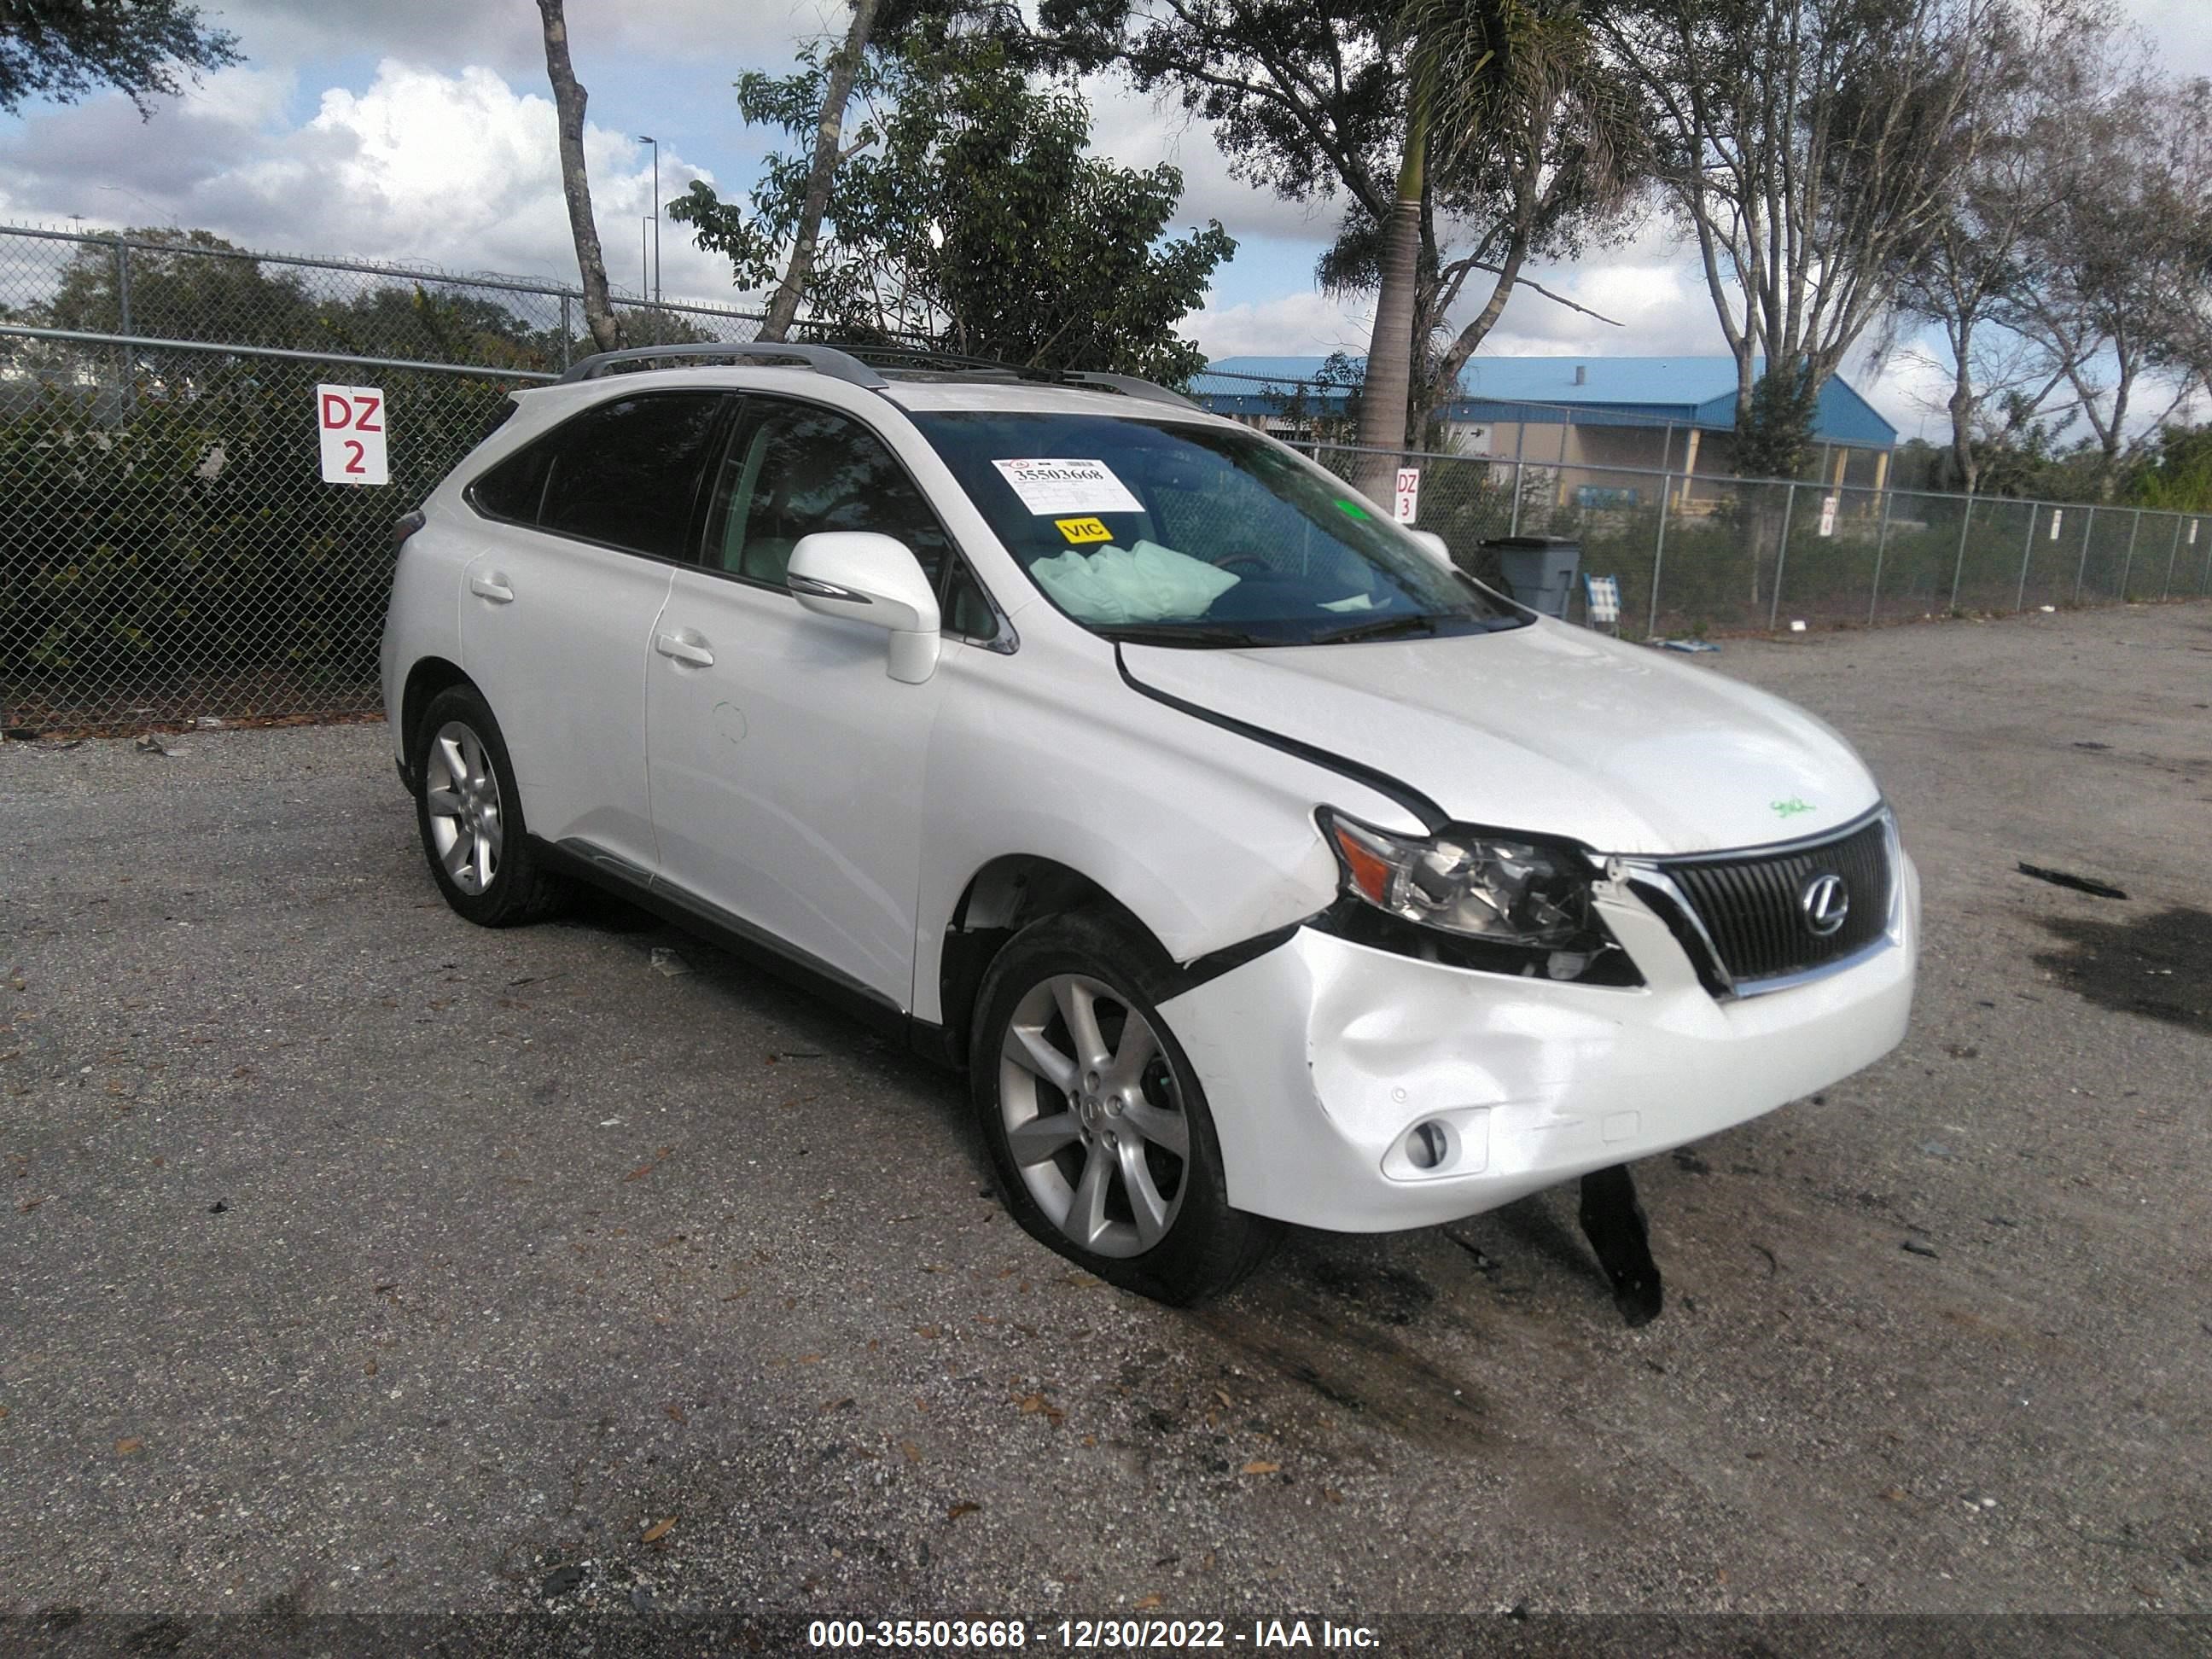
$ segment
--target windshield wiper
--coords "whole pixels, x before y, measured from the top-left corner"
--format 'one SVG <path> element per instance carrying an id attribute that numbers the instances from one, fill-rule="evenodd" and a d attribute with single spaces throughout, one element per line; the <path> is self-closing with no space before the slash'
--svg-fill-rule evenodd
<path id="1" fill-rule="evenodd" d="M 1179 647 L 1240 647 L 1279 644 L 1280 641 L 1272 641 L 1240 630 L 1219 627 L 1131 624 L 1101 627 L 1095 629 L 1101 636 L 1120 642 Z"/>
<path id="2" fill-rule="evenodd" d="M 1427 617 L 1416 615 L 1386 617 L 1311 636 L 1311 644 L 1342 643 L 1387 638 L 1411 634 L 1433 635 L 1437 631 L 1435 622 Z"/>

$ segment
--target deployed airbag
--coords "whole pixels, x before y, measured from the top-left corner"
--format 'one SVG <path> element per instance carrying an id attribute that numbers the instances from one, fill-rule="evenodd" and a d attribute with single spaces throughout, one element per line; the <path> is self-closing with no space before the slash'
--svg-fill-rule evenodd
<path id="1" fill-rule="evenodd" d="M 1212 565 L 1148 540 L 1138 540 L 1129 550 L 1108 544 L 1090 554 L 1076 549 L 1035 562 L 1029 571 L 1058 606 L 1076 620 L 1089 623 L 1119 623 L 1189 619 L 1201 616 L 1219 596 L 1238 582 L 1239 578 Z"/>

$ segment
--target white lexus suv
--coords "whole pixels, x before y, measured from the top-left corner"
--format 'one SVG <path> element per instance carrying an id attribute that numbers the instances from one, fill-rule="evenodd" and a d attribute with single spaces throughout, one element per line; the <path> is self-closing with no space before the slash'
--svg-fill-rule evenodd
<path id="1" fill-rule="evenodd" d="M 1584 1222 L 1623 1295 L 1647 1255 L 1624 1165 L 1804 1097 L 1884 1055 L 1906 1030 L 1919 929 L 1917 880 L 1875 782 L 1837 732 L 1789 704 L 1709 672 L 1537 616 L 1453 569 L 1425 538 L 1285 446 L 1144 383 L 1103 375 L 1046 377 L 799 345 L 611 353 L 516 398 L 514 414 L 402 524 L 381 665 L 391 728 L 434 881 L 462 917 L 499 927 L 542 915 L 579 879 L 606 886 L 904 1030 L 917 1048 L 963 1071 L 1008 1206 L 1034 1237 L 1113 1283 L 1184 1303 L 1220 1290 L 1257 1263 L 1281 1224 L 1378 1231 L 1443 1223 L 1581 1176 Z"/>

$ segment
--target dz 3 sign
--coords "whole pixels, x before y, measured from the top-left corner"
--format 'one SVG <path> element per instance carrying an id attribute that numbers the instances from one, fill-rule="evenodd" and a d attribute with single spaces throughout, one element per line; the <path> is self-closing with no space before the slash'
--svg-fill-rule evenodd
<path id="1" fill-rule="evenodd" d="M 321 476 L 326 483 L 385 485 L 388 481 L 384 395 L 380 388 L 322 385 L 315 386 L 319 432 Z"/>

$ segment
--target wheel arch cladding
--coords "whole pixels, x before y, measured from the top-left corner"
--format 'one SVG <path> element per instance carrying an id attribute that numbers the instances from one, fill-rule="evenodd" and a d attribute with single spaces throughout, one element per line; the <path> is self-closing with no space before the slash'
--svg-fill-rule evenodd
<path id="1" fill-rule="evenodd" d="M 436 696 L 454 685 L 472 684 L 457 664 L 441 657 L 432 656 L 419 659 L 408 672 L 399 714 L 402 762 L 411 769 L 424 714 Z"/>
<path id="2" fill-rule="evenodd" d="M 940 1000 L 939 1023 L 949 1031 L 962 1034 L 957 1051 L 964 1059 L 966 1035 L 974 1017 L 977 994 L 999 951 L 1021 929 L 1046 918 L 1091 909 L 1109 915 L 1149 947 L 1154 959 L 1143 966 L 1158 974 L 1173 970 L 1172 958 L 1145 921 L 1096 879 L 1059 860 L 1036 854 L 1006 854 L 992 859 L 971 877 L 951 915 L 941 941 L 938 975 Z"/>

